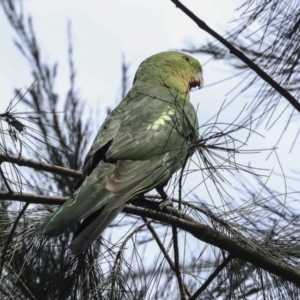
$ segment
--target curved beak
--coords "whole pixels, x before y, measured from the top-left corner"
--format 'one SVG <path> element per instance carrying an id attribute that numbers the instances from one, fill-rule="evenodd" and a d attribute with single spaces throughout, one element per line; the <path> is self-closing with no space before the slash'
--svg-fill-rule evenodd
<path id="1" fill-rule="evenodd" d="M 198 85 L 199 89 L 203 87 L 204 83 L 204 80 L 203 75 L 200 71 L 197 75 L 199 85 L 198 83 Z"/>
<path id="2" fill-rule="evenodd" d="M 199 89 L 203 87 L 204 83 L 204 80 L 202 72 L 200 72 L 193 78 L 194 79 L 190 82 L 189 87 L 191 91 L 191 88 L 195 87 L 199 87 Z"/>

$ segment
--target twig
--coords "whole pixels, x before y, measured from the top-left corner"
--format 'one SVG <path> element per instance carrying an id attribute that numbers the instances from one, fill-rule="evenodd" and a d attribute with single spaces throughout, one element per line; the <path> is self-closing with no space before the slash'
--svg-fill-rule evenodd
<path id="1" fill-rule="evenodd" d="M 203 285 L 194 293 L 192 297 L 189 298 L 189 300 L 193 300 L 200 299 L 198 298 L 201 294 L 208 286 L 213 280 L 228 264 L 234 257 L 230 254 L 214 271 L 207 279 Z"/>
<path id="2" fill-rule="evenodd" d="M 233 54 L 237 57 L 242 61 L 250 68 L 260 77 L 271 86 L 280 94 L 289 101 L 292 106 L 300 113 L 300 103 L 285 89 L 274 80 L 256 64 L 251 60 L 244 54 L 216 32 L 210 28 L 207 24 L 200 19 L 192 12 L 178 0 L 171 0 L 173 3 L 198 25 L 201 29 L 205 31 L 215 38 L 226 47 L 231 51 L 229 52 Z"/>
<path id="3" fill-rule="evenodd" d="M 179 256 L 178 237 L 177 228 L 174 224 L 172 227 L 173 242 L 174 250 L 175 272 L 177 279 L 182 300 L 186 299 L 186 295 L 184 287 L 184 283 L 182 278 L 180 270 Z"/>
<path id="4" fill-rule="evenodd" d="M 171 258 L 167 252 L 163 244 L 155 231 L 153 227 L 150 223 L 146 218 L 142 217 L 142 218 L 146 225 L 148 229 L 157 243 L 160 250 L 163 254 L 167 261 L 171 269 L 175 272 L 176 272 L 175 264 L 173 262 Z M 186 286 L 183 281 L 183 286 L 186 294 L 191 295 L 189 290 L 187 286 Z"/>
<path id="5" fill-rule="evenodd" d="M 175 266 L 171 258 L 165 248 L 163 244 L 155 231 L 153 227 L 147 219 L 148 218 L 143 217 L 142 218 L 148 229 L 157 243 L 160 250 L 163 254 L 167 261 L 170 267 L 174 272 L 175 270 Z"/>
<path id="6" fill-rule="evenodd" d="M 168 224 L 174 225 L 178 228 L 190 233 L 196 238 L 202 241 L 217 247 L 226 251 L 233 255 L 234 257 L 239 258 L 280 277 L 284 279 L 299 285 L 300 279 L 300 272 L 299 268 L 291 266 L 276 259 L 275 259 L 264 253 L 258 248 L 251 247 L 252 242 L 245 237 L 241 240 L 233 239 L 209 227 L 198 222 L 189 216 L 177 210 L 170 208 L 163 209 L 168 213 L 133 205 L 125 205 L 123 212 L 126 213 L 148 218 Z M 15 200 L 23 201 L 32 203 L 53 204 L 61 204 L 68 198 L 62 197 L 40 196 L 36 195 L 17 193 L 10 194 L 8 193 L 0 192 L 0 199 Z M 172 215 L 170 212 L 172 209 Z"/>
<path id="7" fill-rule="evenodd" d="M 121 267 L 120 267 L 123 262 L 124 262 L 123 257 L 124 252 L 127 242 L 146 225 L 148 224 L 146 223 L 144 224 L 143 224 L 134 230 L 129 234 L 128 235 L 122 243 L 114 261 L 113 268 L 111 272 L 112 276 L 112 280 L 110 284 L 111 287 L 110 292 L 108 296 L 108 299 L 115 299 L 114 296 L 115 296 L 114 291 L 116 290 L 115 285 L 116 280 L 120 274 Z"/>
<path id="8" fill-rule="evenodd" d="M 0 174 L 3 180 L 5 185 L 9 192 L 10 193 L 12 193 L 12 190 L 3 172 L 1 166 L 1 161 L 0 164 Z"/>
<path id="9" fill-rule="evenodd" d="M 184 172 L 184 170 L 186 166 L 187 162 L 189 158 L 190 157 L 186 157 L 183 165 L 180 171 L 179 184 L 178 182 L 179 186 L 178 195 L 179 195 L 178 202 L 178 209 L 181 210 L 182 194 L 182 183 Z"/>
<path id="10" fill-rule="evenodd" d="M 33 194 L 12 192 L 13 193 L 4 192 L 0 191 L 0 200 L 15 200 L 32 204 L 43 204 L 56 205 L 60 205 L 64 203 L 68 198 L 68 197 L 47 196 Z"/>
<path id="11" fill-rule="evenodd" d="M 12 238 L 15 231 L 18 223 L 20 219 L 25 212 L 25 211 L 29 205 L 29 203 L 26 203 L 20 212 L 14 223 L 14 224 L 10 232 L 9 236 L 6 241 L 5 245 L 2 252 L 1 262 L 0 273 L 0 281 L 2 281 L 2 275 L 5 259 L 6 254 L 7 250 Z"/>
<path id="12" fill-rule="evenodd" d="M 29 159 L 19 157 L 19 156 L 4 154 L 5 153 L 0 153 L 0 163 L 3 162 L 7 162 L 16 164 L 20 166 L 25 166 L 30 168 L 34 168 L 35 170 L 44 171 L 57 174 L 68 176 L 75 178 L 81 179 L 82 177 L 82 172 L 63 167 L 57 166 L 43 162 L 41 162 Z"/>
<path id="13" fill-rule="evenodd" d="M 130 205 L 126 205 L 123 210 L 123 212 L 130 214 L 147 217 L 168 224 L 176 225 L 179 228 L 190 233 L 195 237 L 200 240 L 215 246 L 231 253 L 234 257 L 239 258 L 267 271 L 289 281 L 299 285 L 300 279 L 300 270 L 297 268 L 286 264 L 265 254 L 259 249 L 254 248 L 248 245 L 252 242 L 246 243 L 247 239 L 246 237 L 243 242 L 235 240 L 209 227 L 198 222 L 193 222 L 187 221 L 176 216 L 174 214 L 170 215 L 162 212 Z"/>

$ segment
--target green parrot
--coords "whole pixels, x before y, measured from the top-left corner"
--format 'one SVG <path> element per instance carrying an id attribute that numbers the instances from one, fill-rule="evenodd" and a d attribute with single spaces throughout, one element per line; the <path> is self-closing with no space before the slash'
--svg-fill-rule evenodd
<path id="1" fill-rule="evenodd" d="M 34 231 L 34 235 L 56 236 L 68 228 L 81 222 L 69 246 L 73 255 L 78 255 L 87 249 L 111 223 L 127 202 L 138 197 L 155 188 L 160 193 L 165 201 L 167 197 L 163 189 L 173 174 L 183 166 L 187 156 L 192 154 L 189 150 L 191 144 L 196 142 L 198 138 L 198 122 L 195 110 L 190 101 L 189 91 L 194 87 L 202 87 L 204 83 L 201 64 L 194 58 L 183 53 L 167 51 L 153 55 L 141 63 L 136 73 L 132 87 L 124 99 L 110 114 L 106 119 L 97 134 L 93 144 L 84 162 L 83 175 L 84 179 L 79 187 L 70 198 L 51 215 Z"/>

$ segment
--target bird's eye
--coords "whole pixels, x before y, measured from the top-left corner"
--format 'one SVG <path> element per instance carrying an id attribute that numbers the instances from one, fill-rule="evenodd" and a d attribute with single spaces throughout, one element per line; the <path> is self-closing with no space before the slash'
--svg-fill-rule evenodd
<path id="1" fill-rule="evenodd" d="M 190 58 L 186 56 L 183 56 L 183 57 L 186 61 L 190 61 Z"/>

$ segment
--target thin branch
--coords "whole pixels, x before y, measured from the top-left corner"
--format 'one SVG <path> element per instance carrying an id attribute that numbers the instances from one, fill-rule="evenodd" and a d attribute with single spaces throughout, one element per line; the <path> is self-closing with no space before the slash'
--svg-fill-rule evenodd
<path id="1" fill-rule="evenodd" d="M 280 277 L 284 279 L 299 285 L 300 279 L 300 270 L 297 268 L 289 265 L 277 260 L 262 252 L 260 249 L 251 247 L 252 242 L 245 237 L 243 240 L 235 240 L 209 227 L 198 222 L 189 216 L 175 209 L 169 208 L 163 208 L 167 213 L 160 211 L 133 205 L 125 205 L 123 212 L 126 213 L 153 219 L 154 220 L 173 225 L 191 234 L 196 238 L 202 241 L 227 251 L 236 258 L 239 258 Z M 68 198 L 61 197 L 39 196 L 28 194 L 15 193 L 11 194 L 0 192 L 0 199 L 15 200 L 23 201 L 32 203 L 55 204 L 61 204 Z M 40 198 L 41 202 L 37 202 Z"/>
<path id="2" fill-rule="evenodd" d="M 203 285 L 194 293 L 192 297 L 189 298 L 189 300 L 193 300 L 200 299 L 198 298 L 201 294 L 208 286 L 213 280 L 228 264 L 234 257 L 230 254 L 214 271 L 207 279 Z"/>
<path id="3" fill-rule="evenodd" d="M 0 174 L 4 182 L 7 189 L 8 189 L 9 193 L 12 193 L 12 190 L 3 172 L 1 166 L 1 161 L 0 164 Z"/>
<path id="4" fill-rule="evenodd" d="M 242 61 L 250 68 L 261 78 L 276 90 L 280 94 L 289 101 L 292 106 L 300 113 L 300 103 L 285 89 L 274 80 L 256 64 L 251 60 L 244 54 L 229 42 L 212 29 L 204 22 L 200 19 L 192 12 L 178 0 L 171 0 L 176 6 L 178 8 L 181 10 L 198 25 L 201 29 L 205 31 L 215 38 L 226 47 L 229 49 L 230 53 L 234 54 L 237 57 Z"/>
<path id="5" fill-rule="evenodd" d="M 5 245 L 2 251 L 1 263 L 0 270 L 0 281 L 2 281 L 3 268 L 4 266 L 6 253 L 9 245 L 12 239 L 16 229 L 19 221 L 25 212 L 29 205 L 29 203 L 26 203 L 20 212 L 14 223 L 14 224 L 10 232 L 9 236 L 6 241 Z"/>
<path id="6" fill-rule="evenodd" d="M 146 218 L 142 217 L 142 218 L 148 229 L 157 243 L 160 250 L 163 254 L 167 261 L 171 269 L 175 272 L 176 272 L 175 264 L 173 262 L 167 251 L 164 246 L 157 234 L 155 230 L 151 224 Z M 186 284 L 183 281 L 183 286 L 186 294 L 189 296 L 191 296 L 191 294 Z"/>
<path id="7" fill-rule="evenodd" d="M 268 255 L 264 254 L 261 250 L 248 246 L 252 242 L 246 243 L 247 239 L 245 237 L 244 242 L 235 240 L 211 228 L 196 221 L 192 222 L 185 220 L 186 215 L 182 214 L 182 219 L 174 215 L 167 214 L 162 212 L 130 205 L 126 205 L 123 210 L 123 212 L 153 219 L 168 224 L 175 225 L 179 228 L 191 234 L 198 239 L 207 243 L 215 246 L 231 253 L 234 257 L 242 259 L 254 265 L 289 281 L 299 285 L 300 279 L 300 271 L 298 268 L 291 266 L 272 258 Z M 178 210 L 177 214 L 181 214 Z"/>
<path id="8" fill-rule="evenodd" d="M 68 168 L 61 167 L 46 163 L 24 158 L 19 157 L 19 156 L 4 154 L 5 153 L 0 153 L 0 163 L 5 162 L 13 163 L 16 164 L 20 166 L 25 166 L 30 168 L 34 168 L 35 170 L 44 171 L 52 173 L 57 174 L 68 176 L 75 178 L 81 179 L 82 177 L 82 172 L 74 170 L 72 170 Z"/>
<path id="9" fill-rule="evenodd" d="M 173 225 L 172 228 L 172 229 L 174 251 L 175 272 L 177 279 L 182 300 L 186 299 L 186 295 L 184 287 L 184 283 L 181 275 L 179 259 L 179 255 L 178 238 L 177 227 Z"/>
<path id="10" fill-rule="evenodd" d="M 60 205 L 64 203 L 68 198 L 69 197 L 65 197 L 45 196 L 39 195 L 26 193 L 22 193 L 12 192 L 12 193 L 0 191 L 0 201 L 3 200 L 14 200 L 28 203 L 33 204 L 41 204 L 56 205 Z"/>
<path id="11" fill-rule="evenodd" d="M 145 218 L 143 216 L 142 218 L 148 229 L 152 235 L 152 236 L 157 243 L 160 250 L 163 254 L 167 261 L 170 267 L 174 272 L 175 270 L 175 266 L 172 260 L 164 246 L 154 229 L 150 222 Z"/>

